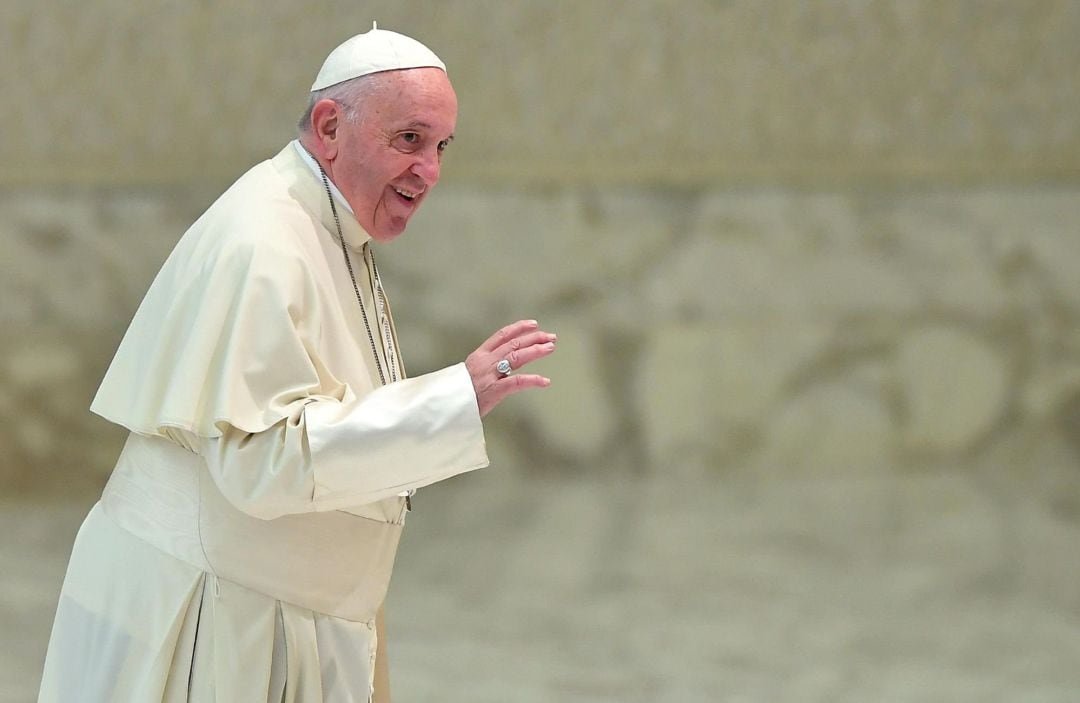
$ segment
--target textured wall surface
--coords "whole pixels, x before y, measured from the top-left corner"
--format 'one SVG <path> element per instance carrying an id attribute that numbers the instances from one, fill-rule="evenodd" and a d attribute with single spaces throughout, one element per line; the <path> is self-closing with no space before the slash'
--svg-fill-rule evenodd
<path id="1" fill-rule="evenodd" d="M 0 109 L 0 181 L 40 183 L 182 183 L 209 176 L 223 183 L 289 136 L 317 67 L 331 46 L 377 18 L 385 28 L 404 28 L 432 45 L 450 65 L 463 109 L 455 157 L 458 176 L 492 183 L 654 181 L 699 185 L 704 181 L 786 180 L 812 184 L 926 178 L 960 181 L 1019 176 L 1027 180 L 1080 175 L 1080 82 L 1074 77 L 1080 61 L 1080 4 L 1074 0 L 962 0 L 826 1 L 699 0 L 615 3 L 599 1 L 421 3 L 262 0 L 228 3 L 105 0 L 80 4 L 10 0 L 0 10 L 0 73 L 7 91 Z"/>
<path id="2" fill-rule="evenodd" d="M 710 190 L 678 193 L 620 189 L 551 191 L 541 194 L 446 185 L 424 208 L 403 240 L 379 250 L 413 373 L 452 364 L 503 321 L 535 315 L 561 334 L 560 354 L 545 363 L 556 386 L 530 400 L 515 401 L 491 421 L 511 425 L 524 465 L 612 466 L 635 471 L 862 471 L 876 464 L 928 465 L 963 462 L 1014 440 L 1058 442 L 1080 453 L 1075 423 L 1080 406 L 1080 251 L 1080 195 L 1070 188 L 874 193 Z M 5 346 L 1 430 L 9 457 L 4 476 L 17 482 L 108 471 L 116 437 L 84 410 L 134 307 L 177 235 L 198 213 L 209 196 L 108 192 L 93 194 L 16 193 L 0 200 L 0 215 L 9 228 L 3 265 Z"/>
<path id="3" fill-rule="evenodd" d="M 447 60 L 461 103 L 459 130 L 438 188 L 400 241 L 377 250 L 412 375 L 456 362 L 500 324 L 528 315 L 560 333 L 559 351 L 542 365 L 555 383 L 545 392 L 511 399 L 486 421 L 493 469 L 425 491 L 395 577 L 397 670 L 405 700 L 762 701 L 1080 700 L 1080 557 L 1080 42 L 1080 1 L 687 2 L 229 3 L 102 2 L 86 5 L 18 0 L 0 6 L 0 118 L 0 478 L 4 564 L 16 564 L 0 590 L 0 630 L 22 635 L 1 640 L 0 700 L 30 701 L 72 531 L 110 471 L 123 433 L 87 413 L 90 398 L 142 294 L 180 234 L 231 180 L 289 140 L 306 88 L 327 50 L 372 19 L 425 40 Z"/>

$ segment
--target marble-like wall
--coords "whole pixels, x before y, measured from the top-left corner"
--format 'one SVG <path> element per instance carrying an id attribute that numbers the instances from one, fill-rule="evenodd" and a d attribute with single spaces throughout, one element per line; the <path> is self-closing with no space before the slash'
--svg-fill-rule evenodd
<path id="1" fill-rule="evenodd" d="M 401 1 L 295 3 L 289 0 L 239 0 L 225 4 L 106 0 L 91 3 L 9 0 L 0 9 L 0 76 L 6 92 L 0 106 L 0 182 L 28 184 L 183 184 L 210 179 L 223 186 L 247 165 L 266 156 L 290 134 L 318 65 L 332 46 L 378 19 L 381 27 L 405 31 L 429 43 L 446 61 L 462 101 L 460 131 L 451 159 L 456 179 L 491 184 L 681 184 L 700 188 L 716 182 L 862 185 L 928 179 L 934 182 L 1035 181 L 1080 177 L 1080 82 L 1074 77 L 1080 60 L 1080 3 L 1075 0 L 870 0 L 866 1 L 648 0 L 620 3 L 572 0 L 429 3 Z"/>
<path id="2" fill-rule="evenodd" d="M 542 394 L 510 401 L 492 420 L 510 429 L 508 464 L 598 466 L 637 471 L 865 472 L 900 466 L 962 465 L 992 451 L 1047 452 L 1074 465 L 1080 456 L 1076 423 L 1080 405 L 1080 238 L 1068 229 L 1080 220 L 1080 191 L 1071 188 L 979 189 L 956 192 L 853 193 L 844 191 L 726 190 L 659 192 L 647 189 L 562 189 L 538 193 L 446 184 L 429 200 L 404 238 L 379 250 L 410 367 L 415 374 L 459 360 L 502 322 L 535 315 L 561 334 L 559 354 L 542 364 L 556 383 Z M 6 447 L 5 479 L 33 481 L 46 475 L 108 471 L 116 437 L 85 411 L 89 398 L 139 298 L 176 237 L 213 195 L 209 193 L 82 191 L 57 195 L 31 190 L 0 198 L 0 219 L 8 229 L 3 260 L 3 352 L 0 432 Z"/>
<path id="3" fill-rule="evenodd" d="M 119 434 L 85 412 L 93 390 L 144 288 L 180 233 L 231 179 L 289 139 L 307 84 L 330 45 L 374 19 L 425 39 L 446 58 L 461 99 L 460 128 L 441 185 L 404 240 L 381 253 L 411 367 L 422 372 L 461 358 L 495 326 L 519 316 L 539 316 L 563 335 L 559 354 L 547 364 L 556 384 L 547 393 L 511 402 L 491 423 L 506 432 L 504 463 L 686 474 L 732 471 L 777 475 L 968 467 L 988 456 L 1008 456 L 1018 480 L 1036 473 L 1067 514 L 1080 520 L 1077 461 L 1080 407 L 1080 100 L 1080 1 L 777 3 L 695 0 L 682 3 L 497 3 L 233 3 L 227 8 L 171 3 L 8 3 L 0 12 L 0 72 L 7 74 L 0 141 L 0 324 L 0 448 L 5 456 L 0 481 L 21 486 L 99 480 L 109 468 Z"/>

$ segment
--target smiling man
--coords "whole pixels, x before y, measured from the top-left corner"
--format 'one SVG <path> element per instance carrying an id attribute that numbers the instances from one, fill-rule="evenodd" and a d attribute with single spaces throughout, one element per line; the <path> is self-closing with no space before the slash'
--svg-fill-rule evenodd
<path id="1" fill-rule="evenodd" d="M 553 352 L 556 338 L 526 319 L 498 330 L 463 362 L 414 378 L 406 378 L 386 294 L 370 246 L 396 239 L 439 180 L 442 155 L 453 138 L 458 104 L 442 61 L 421 43 L 396 33 L 374 29 L 347 41 L 330 54 L 315 80 L 297 140 L 241 177 L 185 232 L 144 298 L 95 397 L 91 410 L 131 431 L 108 484 L 78 533 L 60 598 L 40 692 L 40 701 L 130 702 L 163 701 L 387 701 L 389 692 L 382 608 L 401 530 L 415 489 L 487 465 L 481 419 L 511 393 L 549 385 L 543 376 L 512 372 Z"/>
<path id="2" fill-rule="evenodd" d="M 456 97 L 444 69 L 430 67 L 408 70 L 381 72 L 338 89 L 333 86 L 314 93 L 309 110 L 301 122 L 301 144 L 319 163 L 353 209 L 363 227 L 375 241 L 388 241 L 403 231 L 409 219 L 439 179 L 442 153 L 452 139 L 457 111 Z"/>

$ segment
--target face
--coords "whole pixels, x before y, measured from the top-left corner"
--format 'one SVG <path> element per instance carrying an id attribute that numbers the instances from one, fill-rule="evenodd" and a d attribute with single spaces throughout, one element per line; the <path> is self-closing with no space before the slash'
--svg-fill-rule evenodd
<path id="1" fill-rule="evenodd" d="M 445 72 L 434 67 L 390 72 L 387 81 L 363 102 L 355 122 L 343 119 L 338 122 L 334 154 L 329 160 L 331 178 L 348 201 L 362 227 L 375 241 L 390 241 L 404 231 L 409 219 L 439 180 L 442 153 L 453 137 L 457 113 L 457 99 Z"/>

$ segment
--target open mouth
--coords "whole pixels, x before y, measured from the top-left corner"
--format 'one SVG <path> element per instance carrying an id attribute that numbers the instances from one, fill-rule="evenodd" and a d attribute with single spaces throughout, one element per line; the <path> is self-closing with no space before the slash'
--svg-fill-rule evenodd
<path id="1" fill-rule="evenodd" d="M 394 187 L 393 186 L 393 190 L 404 200 L 409 203 L 414 202 L 417 197 L 419 197 L 420 193 L 410 191 L 402 188 Z"/>

